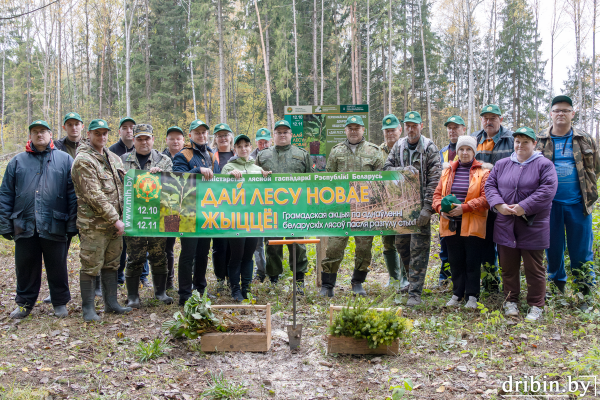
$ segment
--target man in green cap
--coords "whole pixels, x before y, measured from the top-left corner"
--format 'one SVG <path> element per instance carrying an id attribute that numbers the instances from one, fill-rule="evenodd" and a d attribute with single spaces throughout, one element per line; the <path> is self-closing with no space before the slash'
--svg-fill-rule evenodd
<path id="1" fill-rule="evenodd" d="M 134 139 L 133 130 L 136 123 L 131 117 L 125 117 L 120 120 L 119 125 L 119 134 L 120 138 L 118 142 L 109 147 L 110 151 L 119 157 L 126 153 L 130 152 L 134 146 Z"/>
<path id="2" fill-rule="evenodd" d="M 264 246 L 264 240 L 262 237 L 257 243 L 257 247 L 254 256 L 256 267 L 255 276 L 258 281 L 263 282 L 266 276 L 266 260 Z M 256 145 L 257 145 L 250 155 L 255 161 L 259 152 L 270 147 L 272 137 L 271 136 L 271 132 L 265 128 L 259 128 L 255 136 Z"/>
<path id="3" fill-rule="evenodd" d="M 456 145 L 459 137 L 465 135 L 466 131 L 465 123 L 462 117 L 458 115 L 453 115 L 447 119 L 444 125 L 447 131 L 449 142 L 449 144 L 440 150 L 441 163 L 446 163 L 458 160 Z M 439 285 L 441 286 L 446 284 L 450 275 L 448 255 L 445 238 L 440 236 L 440 251 L 439 255 L 441 263 L 439 278 Z"/>
<path id="4" fill-rule="evenodd" d="M 117 298 L 117 276 L 123 244 L 124 223 L 122 222 L 123 202 L 123 181 L 124 169 L 120 158 L 106 148 L 110 128 L 106 120 L 96 119 L 91 121 L 87 133 L 89 142 L 81 141 L 72 169 L 72 177 L 77 198 L 77 225 L 80 235 L 80 258 L 81 266 L 80 277 L 83 317 L 85 321 L 100 321 L 95 311 L 94 300 L 95 277 L 100 274 L 102 282 L 102 292 L 106 312 L 122 314 L 132 310 L 128 307 L 124 308 L 119 305 Z"/>
<path id="5" fill-rule="evenodd" d="M 503 118 L 499 106 L 495 104 L 490 104 L 483 107 L 480 114 L 483 129 L 472 134 L 476 139 L 478 144 L 475 158 L 483 163 L 491 163 L 493 166 L 499 160 L 510 156 L 514 151 L 514 143 L 513 132 L 502 125 Z M 496 213 L 490 212 L 486 221 L 486 235 L 483 253 L 482 263 L 487 274 L 483 281 L 484 289 L 491 293 L 495 293 L 499 291 L 499 279 L 497 275 L 497 255 L 496 246 L 493 240 L 493 234 L 496 217 Z"/>
<path id="6" fill-rule="evenodd" d="M 272 173 L 309 173 L 314 172 L 309 153 L 305 150 L 291 144 L 292 136 L 292 130 L 288 121 L 284 120 L 280 120 L 275 123 L 274 130 L 274 146 L 265 149 L 259 153 L 255 163 L 266 171 L 272 171 Z M 266 273 L 269 277 L 272 283 L 277 283 L 279 276 L 283 271 L 283 245 L 266 245 Z M 308 262 L 305 245 L 295 244 L 296 248 L 296 257 L 297 281 L 300 288 L 298 292 L 303 293 L 301 288 L 303 287 L 305 273 L 307 272 Z M 290 257 L 290 267 L 294 261 L 291 260 L 292 252 L 292 247 L 288 246 Z M 265 240 L 276 240 L 282 238 L 265 238 Z"/>
<path id="7" fill-rule="evenodd" d="M 75 158 L 77 148 L 79 145 L 84 127 L 83 121 L 80 115 L 75 112 L 69 112 L 64 116 L 62 129 L 66 131 L 66 136 L 54 142 L 56 149 L 66 152 L 73 158 Z"/>
<path id="8" fill-rule="evenodd" d="M 72 158 L 66 153 L 56 150 L 52 138 L 52 132 L 46 121 L 36 120 L 29 127 L 29 139 L 24 151 L 13 157 L 7 165 L 0 191 L 0 234 L 6 239 L 15 241 L 14 249 L 16 284 L 16 298 L 17 308 L 10 313 L 10 318 L 21 319 L 28 316 L 36 303 L 41 286 L 43 265 L 45 266 L 54 312 L 57 317 L 68 317 L 66 305 L 71 298 L 69 289 L 67 263 L 68 239 L 77 233 L 75 222 L 77 210 L 77 203 L 71 178 Z"/>
<path id="9" fill-rule="evenodd" d="M 401 280 L 400 287 L 406 287 L 409 283 L 400 266 L 401 261 L 398 256 L 397 250 L 395 246 L 395 235 L 387 235 L 382 237 L 384 259 L 387 267 L 390 278 L 386 287 L 390 283 L 392 278 L 396 280 Z M 383 118 L 382 125 L 382 129 L 384 137 L 384 142 L 380 146 L 384 162 L 386 160 L 394 144 L 400 139 L 402 131 L 402 124 L 394 114 L 388 114 Z"/>
<path id="10" fill-rule="evenodd" d="M 127 289 L 128 307 L 140 309 L 139 291 L 140 277 L 147 259 L 150 263 L 154 284 L 155 298 L 166 304 L 171 304 L 173 299 L 165 294 L 168 274 L 166 251 L 166 237 L 134 237 L 128 236 L 124 238 L 127 246 L 127 262 L 125 270 L 125 280 Z M 137 124 L 134 128 L 134 147 L 132 151 L 121 156 L 125 171 L 132 169 L 149 171 L 150 173 L 167 172 L 172 172 L 172 163 L 171 159 L 153 148 L 154 138 L 152 125 L 147 124 Z"/>
<path id="11" fill-rule="evenodd" d="M 584 297 L 578 307 L 585 312 L 590 308 L 588 297 L 596 279 L 593 269 L 585 268 L 585 264 L 594 261 L 593 242 L 593 229 L 592 210 L 598 198 L 597 181 L 600 175 L 600 161 L 597 142 L 589 135 L 571 124 L 575 115 L 572 100 L 567 96 L 561 95 L 555 97 L 551 103 L 551 111 L 552 125 L 538 134 L 537 150 L 554 163 L 558 178 L 558 188 L 552 203 L 550 218 L 550 247 L 545 251 L 548 262 L 548 277 L 560 291 L 564 293 L 567 280 L 564 252 L 568 248 L 571 269 L 574 275 L 578 272 L 576 279 L 579 284 L 578 290 Z"/>
<path id="12" fill-rule="evenodd" d="M 441 167 L 439 150 L 431 140 L 421 135 L 423 125 L 420 114 L 415 111 L 408 111 L 404 119 L 404 129 L 406 136 L 402 138 L 395 144 L 386 161 L 383 170 L 403 171 L 418 175 L 421 185 L 420 191 L 421 205 L 420 215 L 416 220 L 416 225 L 420 227 L 420 233 L 396 235 L 396 245 L 402 259 L 405 268 L 409 267 L 409 284 L 408 290 L 409 298 L 406 304 L 410 307 L 421 304 L 421 295 L 423 288 L 429 259 L 431 230 L 430 221 L 433 210 L 432 206 L 433 196 L 441 175 Z"/>
<path id="13" fill-rule="evenodd" d="M 327 160 L 326 172 L 335 172 L 382 171 L 384 160 L 380 148 L 376 145 L 365 140 L 364 136 L 365 130 L 364 122 L 360 116 L 355 115 L 347 118 L 345 125 L 346 140 L 334 146 Z M 322 262 L 322 285 L 320 293 L 321 296 L 333 297 L 338 271 L 344 256 L 345 249 L 349 239 L 346 235 L 342 237 L 330 237 L 326 251 L 325 257 Z M 366 279 L 372 259 L 372 246 L 373 236 L 355 236 L 356 247 L 355 252 L 355 264 L 351 282 L 353 294 L 367 296 L 366 292 L 362 286 Z"/>

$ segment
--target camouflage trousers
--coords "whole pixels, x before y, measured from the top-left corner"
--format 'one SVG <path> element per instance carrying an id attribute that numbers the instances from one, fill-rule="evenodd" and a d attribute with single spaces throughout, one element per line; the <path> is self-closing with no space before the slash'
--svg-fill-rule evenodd
<path id="1" fill-rule="evenodd" d="M 384 251 L 383 249 L 383 254 L 397 254 L 397 250 L 395 246 L 396 235 L 387 235 L 381 237 Z"/>
<path id="2" fill-rule="evenodd" d="M 409 295 L 421 295 L 425 280 L 429 260 L 431 236 L 431 229 L 429 224 L 425 227 L 421 228 L 421 233 L 398 235 L 396 237 L 396 247 L 406 271 L 406 266 L 408 266 Z"/>
<path id="3" fill-rule="evenodd" d="M 91 276 L 98 276 L 103 269 L 114 270 L 118 270 L 120 263 L 120 258 L 123 246 L 123 237 L 116 235 L 116 231 L 112 230 L 107 231 L 103 230 L 79 230 L 80 242 L 80 252 L 81 272 Z"/>
<path id="4" fill-rule="evenodd" d="M 153 275 L 167 275 L 168 271 L 166 251 L 166 244 L 167 238 L 161 237 L 131 237 L 127 236 L 125 240 L 127 247 L 127 261 L 124 273 L 126 278 L 136 277 L 142 274 L 145 261 L 148 259 L 151 269 Z"/>
<path id="5" fill-rule="evenodd" d="M 266 244 L 266 275 L 271 276 L 278 276 L 283 273 L 283 245 L 270 245 Z M 306 253 L 306 245 L 302 244 L 295 244 L 296 248 L 296 271 L 304 273 L 308 272 L 308 261 Z M 289 264 L 291 270 L 293 264 L 292 253 L 292 247 L 288 244 L 289 258 Z M 284 238 L 265 238 L 265 243 L 268 243 L 268 240 L 280 240 Z M 302 239 L 300 238 L 287 238 L 290 239 Z"/>
<path id="6" fill-rule="evenodd" d="M 328 243 L 325 257 L 322 262 L 323 272 L 336 274 L 343 260 L 349 237 L 330 237 Z M 354 271 L 368 272 L 371 264 L 372 256 L 371 252 L 372 248 L 373 236 L 355 236 L 355 264 Z"/>

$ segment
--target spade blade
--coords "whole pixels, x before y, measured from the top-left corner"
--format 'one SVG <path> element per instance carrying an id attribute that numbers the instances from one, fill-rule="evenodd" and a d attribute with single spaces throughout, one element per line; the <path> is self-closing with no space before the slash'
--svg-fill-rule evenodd
<path id="1" fill-rule="evenodd" d="M 293 325 L 287 325 L 287 329 L 289 341 L 289 345 L 291 350 L 294 350 L 298 348 L 301 342 L 302 330 L 302 324 L 297 324 L 295 329 Z"/>

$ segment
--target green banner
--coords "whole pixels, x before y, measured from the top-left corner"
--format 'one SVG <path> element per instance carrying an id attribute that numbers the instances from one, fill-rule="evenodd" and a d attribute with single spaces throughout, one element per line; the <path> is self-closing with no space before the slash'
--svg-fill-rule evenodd
<path id="1" fill-rule="evenodd" d="M 228 175 L 216 175 L 211 181 L 206 181 L 201 174 L 177 173 L 166 172 L 154 174 L 140 170 L 129 170 L 125 177 L 124 215 L 125 235 L 132 236 L 212 237 L 281 237 L 387 235 L 419 232 L 415 223 L 420 211 L 420 184 L 417 176 L 403 172 L 363 172 L 296 174 L 274 174 L 266 178 L 261 175 L 245 175 L 240 181 Z"/>

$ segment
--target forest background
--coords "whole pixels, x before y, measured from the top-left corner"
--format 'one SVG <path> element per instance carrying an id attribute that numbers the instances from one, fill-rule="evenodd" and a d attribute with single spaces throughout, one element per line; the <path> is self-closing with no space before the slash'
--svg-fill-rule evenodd
<path id="1" fill-rule="evenodd" d="M 424 133 L 442 147 L 447 141 L 443 123 L 452 113 L 464 116 L 469 132 L 480 129 L 478 114 L 483 104 L 498 103 L 505 114 L 504 125 L 513 129 L 526 125 L 538 130 L 547 126 L 549 101 L 561 86 L 573 99 L 578 112 L 576 124 L 599 139 L 595 92 L 595 52 L 588 56 L 583 49 L 595 46 L 597 0 L 358 0 L 354 1 L 311 0 L 1 0 L 0 5 L 0 53 L 2 67 L 0 113 L 0 136 L 3 153 L 20 150 L 27 137 L 27 126 L 33 119 L 47 119 L 58 138 L 64 113 L 77 110 L 88 124 L 92 118 L 105 118 L 115 128 L 119 118 L 128 115 L 140 122 L 151 123 L 158 133 L 175 124 L 186 128 L 197 117 L 212 125 L 226 121 L 235 132 L 253 136 L 259 127 L 270 127 L 282 117 L 285 105 L 370 104 L 370 140 L 381 144 L 380 120 L 390 111 L 401 117 L 408 110 L 418 110 L 424 118 Z M 556 81 L 553 63 L 560 52 L 554 42 L 566 42 L 574 51 L 566 80 Z M 542 37 L 551 44 L 549 57 L 542 57 Z M 109 141 L 117 141 L 117 132 L 114 128 Z M 164 135 L 158 135 L 157 147 L 164 143 Z"/>

